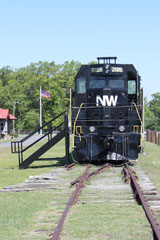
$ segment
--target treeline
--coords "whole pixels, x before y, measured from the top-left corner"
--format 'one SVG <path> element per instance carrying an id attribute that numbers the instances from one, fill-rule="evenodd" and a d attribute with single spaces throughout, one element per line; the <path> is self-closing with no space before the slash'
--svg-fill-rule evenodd
<path id="1" fill-rule="evenodd" d="M 43 98 L 42 101 L 43 123 L 49 121 L 50 119 L 66 109 L 69 105 L 69 90 L 74 84 L 74 78 L 81 64 L 78 62 L 73 61 L 69 62 L 67 60 L 64 64 L 58 65 L 53 62 L 44 62 L 40 61 L 37 63 L 32 63 L 28 66 L 23 68 L 16 69 L 12 69 L 10 66 L 4 67 L 0 69 L 0 108 L 9 108 L 11 115 L 13 112 L 13 106 L 14 102 L 18 102 L 16 106 L 15 116 L 19 119 L 16 122 L 16 131 L 28 131 L 36 129 L 39 125 L 40 96 L 40 85 L 43 90 L 49 91 L 51 96 L 50 98 Z"/>
<path id="2" fill-rule="evenodd" d="M 80 62 L 73 61 L 69 62 L 67 61 L 63 64 L 58 65 L 53 62 L 40 61 L 37 63 L 31 63 L 29 66 L 17 69 L 13 69 L 9 66 L 1 68 L 0 71 L 0 108 L 9 108 L 11 115 L 13 112 L 13 106 L 14 102 L 18 102 L 16 106 L 15 116 L 19 119 L 16 122 L 16 131 L 30 131 L 36 129 L 39 125 L 40 96 L 40 85 L 43 90 L 49 91 L 51 96 L 50 98 L 43 98 L 42 102 L 43 122 L 44 123 L 48 121 L 53 117 L 65 110 L 69 105 L 69 89 L 74 87 L 74 78 L 77 72 L 81 65 Z M 145 129 L 160 130 L 160 92 L 159 92 L 152 95 L 152 100 L 148 102 L 145 98 Z"/>
<path id="3" fill-rule="evenodd" d="M 156 130 L 156 131 L 160 131 L 160 92 L 156 92 L 158 93 L 152 94 L 152 100 L 148 102 L 147 101 L 146 97 L 145 99 L 145 129 Z"/>

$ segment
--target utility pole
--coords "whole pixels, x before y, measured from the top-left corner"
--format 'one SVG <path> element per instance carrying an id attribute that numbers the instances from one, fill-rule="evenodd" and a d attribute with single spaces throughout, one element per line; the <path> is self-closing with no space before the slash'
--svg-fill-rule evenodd
<path id="1" fill-rule="evenodd" d="M 19 102 L 14 101 L 13 104 L 13 116 L 15 116 L 16 104 L 19 104 Z M 15 120 L 13 120 L 13 130 L 12 130 L 14 134 L 15 132 Z"/>
<path id="2" fill-rule="evenodd" d="M 41 91 L 41 85 L 40 87 L 40 127 L 42 127 L 42 104 Z M 42 129 L 40 129 L 40 135 L 42 135 Z"/>

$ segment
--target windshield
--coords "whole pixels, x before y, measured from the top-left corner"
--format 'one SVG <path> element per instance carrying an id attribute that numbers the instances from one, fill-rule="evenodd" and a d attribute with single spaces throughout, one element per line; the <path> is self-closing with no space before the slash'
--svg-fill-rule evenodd
<path id="1" fill-rule="evenodd" d="M 103 88 L 107 87 L 112 88 L 124 88 L 124 80 L 120 79 L 91 79 L 90 82 L 90 88 Z"/>

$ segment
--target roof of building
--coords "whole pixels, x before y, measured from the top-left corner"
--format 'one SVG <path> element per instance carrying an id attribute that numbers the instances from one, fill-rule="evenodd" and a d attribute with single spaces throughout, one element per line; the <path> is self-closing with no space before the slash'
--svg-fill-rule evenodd
<path id="1" fill-rule="evenodd" d="M 10 114 L 9 115 L 9 119 L 12 120 L 17 120 L 17 118 Z"/>
<path id="2" fill-rule="evenodd" d="M 3 120 L 8 119 L 13 120 L 17 120 L 17 118 L 10 114 L 9 113 L 9 109 L 4 109 L 0 108 L 0 119 L 5 119 Z"/>

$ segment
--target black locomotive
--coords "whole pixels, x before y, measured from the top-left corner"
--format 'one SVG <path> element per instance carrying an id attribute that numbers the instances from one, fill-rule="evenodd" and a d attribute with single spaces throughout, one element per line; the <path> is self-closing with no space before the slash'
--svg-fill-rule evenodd
<path id="1" fill-rule="evenodd" d="M 74 107 L 71 106 L 72 111 L 71 112 L 74 154 L 73 155 L 75 160 L 81 163 L 85 163 L 89 162 L 93 163 L 102 162 L 121 162 L 137 159 L 142 147 L 143 133 L 144 129 L 143 122 L 143 91 L 140 86 L 141 79 L 135 67 L 131 64 L 116 64 L 116 57 L 102 57 L 98 59 L 98 64 L 82 65 L 75 78 L 75 102 Z"/>

